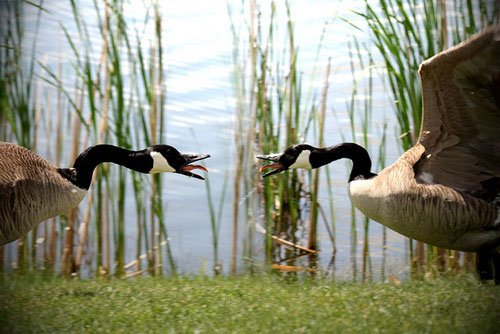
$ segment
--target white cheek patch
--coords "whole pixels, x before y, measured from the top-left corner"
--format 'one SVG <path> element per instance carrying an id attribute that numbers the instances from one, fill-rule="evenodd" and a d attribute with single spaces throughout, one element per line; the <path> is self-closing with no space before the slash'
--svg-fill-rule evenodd
<path id="1" fill-rule="evenodd" d="M 295 168 L 312 169 L 309 159 L 311 152 L 312 151 L 307 150 L 303 150 L 299 155 L 296 160 L 289 168 L 291 169 Z"/>
<path id="2" fill-rule="evenodd" d="M 158 152 L 151 152 L 150 154 L 153 159 L 153 167 L 150 172 L 151 174 L 155 173 L 164 172 L 175 172 L 174 168 L 170 166 L 168 162 L 162 154 Z"/>

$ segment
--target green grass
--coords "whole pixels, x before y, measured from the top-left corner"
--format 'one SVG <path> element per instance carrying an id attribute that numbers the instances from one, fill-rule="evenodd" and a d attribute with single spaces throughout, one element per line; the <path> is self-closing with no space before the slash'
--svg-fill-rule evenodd
<path id="1" fill-rule="evenodd" d="M 269 332 L 326 333 L 498 333 L 500 329 L 500 287 L 480 285 L 476 280 L 468 276 L 426 281 L 412 281 L 397 285 L 390 283 L 375 283 L 365 284 L 304 281 L 294 281 L 274 276 L 255 277 L 179 278 L 149 278 L 134 280 L 88 280 L 36 279 L 15 276 L 3 279 L 0 283 L 0 327 L 4 333 L 130 332 L 137 333 L 211 333 L 215 332 L 232 333 L 265 333 Z"/>

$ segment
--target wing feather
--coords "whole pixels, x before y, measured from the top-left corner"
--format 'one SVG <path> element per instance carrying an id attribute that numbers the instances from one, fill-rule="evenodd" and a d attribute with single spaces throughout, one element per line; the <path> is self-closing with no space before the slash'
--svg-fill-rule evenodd
<path id="1" fill-rule="evenodd" d="M 419 143 L 425 147 L 425 152 L 415 169 L 416 175 L 431 175 L 434 182 L 486 199 L 492 199 L 500 194 L 500 26 L 495 26 L 487 29 L 463 43 L 444 51 L 422 63 L 419 71 L 422 81 L 423 117 Z"/>

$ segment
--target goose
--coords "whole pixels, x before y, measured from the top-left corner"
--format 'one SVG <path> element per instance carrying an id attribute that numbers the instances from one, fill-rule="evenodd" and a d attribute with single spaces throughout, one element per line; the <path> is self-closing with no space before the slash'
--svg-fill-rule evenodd
<path id="1" fill-rule="evenodd" d="M 408 237 L 439 247 L 477 253 L 477 270 L 482 281 L 494 279 L 496 284 L 500 283 L 500 51 L 500 26 L 488 28 L 466 41 L 436 55 L 421 64 L 419 70 L 422 85 L 423 107 L 423 117 L 420 134 L 416 144 L 398 158 L 396 162 L 376 174 L 371 171 L 371 158 L 363 147 L 354 143 L 343 143 L 330 147 L 318 148 L 304 143 L 287 148 L 282 154 L 261 155 L 256 157 L 272 163 L 259 167 L 266 177 L 293 168 L 314 169 L 343 158 L 351 159 L 352 166 L 348 182 L 348 192 L 351 202 L 366 216 Z"/>
<path id="2" fill-rule="evenodd" d="M 208 170 L 203 166 L 190 163 L 208 158 L 209 154 L 182 154 L 172 146 L 166 145 L 154 145 L 139 151 L 132 151 L 112 145 L 102 144 L 89 147 L 78 156 L 72 168 L 60 168 L 21 146 L 12 143 L 0 142 L 0 246 L 16 240 L 27 233 L 44 220 L 67 212 L 78 205 L 82 201 L 90 186 L 94 169 L 100 164 L 106 162 L 111 162 L 141 173 L 151 173 L 168 172 L 177 173 L 203 180 L 202 176 L 192 173 L 193 169 Z"/>

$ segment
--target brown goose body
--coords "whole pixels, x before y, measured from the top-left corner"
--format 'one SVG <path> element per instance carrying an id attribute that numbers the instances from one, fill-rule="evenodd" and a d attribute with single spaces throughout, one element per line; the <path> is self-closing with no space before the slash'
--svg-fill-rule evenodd
<path id="1" fill-rule="evenodd" d="M 66 213 L 79 204 L 86 194 L 86 190 L 80 188 L 73 184 L 59 173 L 57 167 L 25 148 L 11 143 L 0 142 L 0 246 L 19 238 L 41 222 L 51 217 Z"/>
<path id="2" fill-rule="evenodd" d="M 367 180 L 354 180 L 349 183 L 349 195 L 354 205 L 364 214 L 403 235 L 435 246 L 464 251 L 477 251 L 483 246 L 500 239 L 500 221 L 497 208 L 492 204 L 484 200 L 440 184 L 426 184 L 418 183 L 415 176 L 414 166 L 426 152 L 422 144 L 418 144 L 406 152 L 392 165 L 384 169 L 376 176 Z"/>

